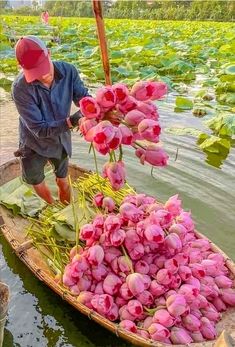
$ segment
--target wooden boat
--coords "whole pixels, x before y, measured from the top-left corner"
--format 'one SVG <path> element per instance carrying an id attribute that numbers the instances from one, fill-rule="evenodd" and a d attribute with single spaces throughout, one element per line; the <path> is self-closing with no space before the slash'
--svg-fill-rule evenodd
<path id="1" fill-rule="evenodd" d="M 162 347 L 167 346 L 165 344 L 150 340 L 147 340 L 135 334 L 126 331 L 122 329 L 116 324 L 106 319 L 97 313 L 83 305 L 77 302 L 76 297 L 72 296 L 64 287 L 54 281 L 47 263 L 43 260 L 39 252 L 25 236 L 25 228 L 27 225 L 27 220 L 18 216 L 13 216 L 9 210 L 0 205 L 0 224 L 2 233 L 16 254 L 27 266 L 33 273 L 37 277 L 76 309 L 116 335 L 135 345 L 145 347 L 149 346 Z M 20 164 L 18 159 L 14 159 L 0 166 L 0 186 L 20 175 Z M 219 334 L 224 330 L 235 338 L 235 308 L 231 308 L 224 313 L 222 319 L 217 325 L 217 330 Z M 235 278 L 235 265 L 232 260 L 210 241 L 212 250 L 223 255 L 227 266 Z M 87 171 L 71 164 L 69 169 L 71 178 L 73 180 L 84 174 Z M 192 343 L 192 347 L 213 347 L 216 341 L 208 341 L 201 343 Z M 197 232 L 197 237 L 206 239 L 206 237 Z M 179 347 L 183 347 L 183 345 L 176 345 Z M 229 345 L 224 344 L 224 347 Z"/>

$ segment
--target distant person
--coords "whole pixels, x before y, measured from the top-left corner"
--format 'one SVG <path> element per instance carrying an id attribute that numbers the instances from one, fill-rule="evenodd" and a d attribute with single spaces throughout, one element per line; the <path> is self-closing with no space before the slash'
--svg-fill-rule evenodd
<path id="1" fill-rule="evenodd" d="M 68 156 L 71 157 L 72 150 L 71 137 L 71 129 L 78 126 L 79 120 L 82 116 L 79 110 L 74 115 L 69 115 L 72 102 L 77 105 L 82 98 L 89 95 L 88 90 L 83 84 L 75 67 L 69 63 L 56 61 L 51 60 L 50 53 L 43 41 L 34 36 L 25 36 L 18 40 L 15 47 L 16 58 L 23 70 L 16 78 L 12 86 L 12 95 L 19 114 L 19 149 L 15 155 L 21 157 L 22 175 L 24 181 L 33 186 L 38 195 L 51 205 L 54 201 L 49 188 L 45 182 L 44 167 L 48 161 L 52 164 L 56 177 L 56 181 L 59 191 L 59 198 L 62 203 L 70 203 L 70 187 L 67 179 L 68 169 Z"/>
<path id="2" fill-rule="evenodd" d="M 49 24 L 49 15 L 48 11 L 43 11 L 41 15 L 42 24 L 43 23 L 47 25 Z"/>

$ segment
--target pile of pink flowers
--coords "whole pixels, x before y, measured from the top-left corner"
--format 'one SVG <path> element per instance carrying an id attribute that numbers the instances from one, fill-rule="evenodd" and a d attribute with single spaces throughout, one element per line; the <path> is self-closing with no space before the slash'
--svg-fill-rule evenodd
<path id="1" fill-rule="evenodd" d="M 140 194 L 127 196 L 123 201 L 117 213 L 112 212 L 96 215 L 92 222 L 83 226 L 80 231 L 80 238 L 85 244 L 84 248 L 71 249 L 71 262 L 66 266 L 63 276 L 63 284 L 76 296 L 78 301 L 108 319 L 117 323 L 122 328 L 146 338 L 170 344 L 186 344 L 216 339 L 216 324 L 221 318 L 221 313 L 229 307 L 235 305 L 235 295 L 234 284 L 222 255 L 211 250 L 210 242 L 205 239 L 198 239 L 195 234 L 194 227 L 190 212 L 183 211 L 178 195 L 172 196 L 164 205 L 149 195 Z M 95 203 L 103 208 L 112 210 L 116 207 L 111 198 L 104 198 L 101 194 L 95 197 Z"/>
<path id="2" fill-rule="evenodd" d="M 156 105 L 151 101 L 161 99 L 167 92 L 167 87 L 165 83 L 161 82 L 140 81 L 134 84 L 130 92 L 126 85 L 119 83 L 112 86 L 108 86 L 99 88 L 95 98 L 91 97 L 84 97 L 80 102 L 80 108 L 84 117 L 81 119 L 79 128 L 85 140 L 91 143 L 94 149 L 103 155 L 109 154 L 110 160 L 105 164 L 102 175 L 110 180 L 113 189 L 118 190 L 124 185 L 126 174 L 124 164 L 122 160 L 122 145 L 132 146 L 135 150 L 135 154 L 143 165 L 146 162 L 154 166 L 164 166 L 167 164 L 168 156 L 159 143 L 159 139 L 161 130 L 158 111 Z M 116 158 L 115 150 L 119 150 L 119 156 Z"/>

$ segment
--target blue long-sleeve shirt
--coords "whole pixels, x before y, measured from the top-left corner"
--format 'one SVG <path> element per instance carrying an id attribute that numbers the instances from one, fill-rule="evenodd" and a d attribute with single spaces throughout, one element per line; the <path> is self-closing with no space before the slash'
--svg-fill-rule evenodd
<path id="1" fill-rule="evenodd" d="M 44 157 L 53 158 L 60 158 L 64 147 L 67 153 L 71 158 L 72 151 L 71 140 L 71 132 L 67 124 L 66 119 L 70 114 L 72 101 L 76 104 L 85 96 L 89 95 L 88 90 L 82 82 L 76 69 L 73 65 L 63 62 L 54 62 L 55 77 L 51 88 L 48 88 L 38 81 L 27 83 L 22 72 L 17 76 L 12 86 L 12 96 L 19 113 L 19 122 L 20 148 L 28 147 Z"/>

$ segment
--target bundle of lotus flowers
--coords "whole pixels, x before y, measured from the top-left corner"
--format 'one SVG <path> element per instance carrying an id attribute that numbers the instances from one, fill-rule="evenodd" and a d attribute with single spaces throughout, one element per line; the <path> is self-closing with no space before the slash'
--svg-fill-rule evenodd
<path id="1" fill-rule="evenodd" d="M 181 202 L 177 195 L 173 196 L 164 204 L 152 197 L 144 194 L 128 194 L 118 207 L 111 197 L 108 204 L 103 204 L 105 197 L 101 194 L 96 194 L 93 202 L 99 210 L 98 214 L 88 223 L 81 227 L 79 237 L 85 246 L 74 246 L 70 252 L 70 261 L 65 268 L 62 279 L 63 283 L 72 294 L 76 296 L 78 301 L 110 320 L 115 322 L 128 331 L 138 334 L 145 338 L 171 344 L 188 344 L 192 342 L 201 342 L 205 340 L 213 340 L 216 336 L 216 323 L 221 319 L 221 313 L 229 307 L 235 305 L 235 293 L 233 280 L 221 254 L 213 252 L 209 241 L 197 238 L 193 221 L 190 213 L 183 210 L 181 206 Z"/>
<path id="2" fill-rule="evenodd" d="M 141 81 L 137 82 L 130 91 L 125 84 L 118 83 L 112 86 L 101 87 L 97 90 L 96 97 L 84 97 L 80 102 L 80 108 L 84 117 L 80 120 L 80 130 L 85 140 L 91 143 L 91 147 L 95 157 L 95 150 L 104 155 L 109 154 L 109 161 L 103 166 L 103 177 L 108 178 L 114 190 L 120 189 L 124 184 L 126 176 L 122 146 L 132 146 L 135 150 L 135 154 L 143 165 L 146 162 L 153 166 L 164 166 L 167 164 L 168 156 L 160 144 L 160 139 L 161 127 L 159 123 L 159 114 L 156 105 L 151 101 L 161 99 L 167 92 L 167 88 L 166 84 L 162 82 Z M 116 155 L 115 150 L 119 150 L 119 156 Z"/>

